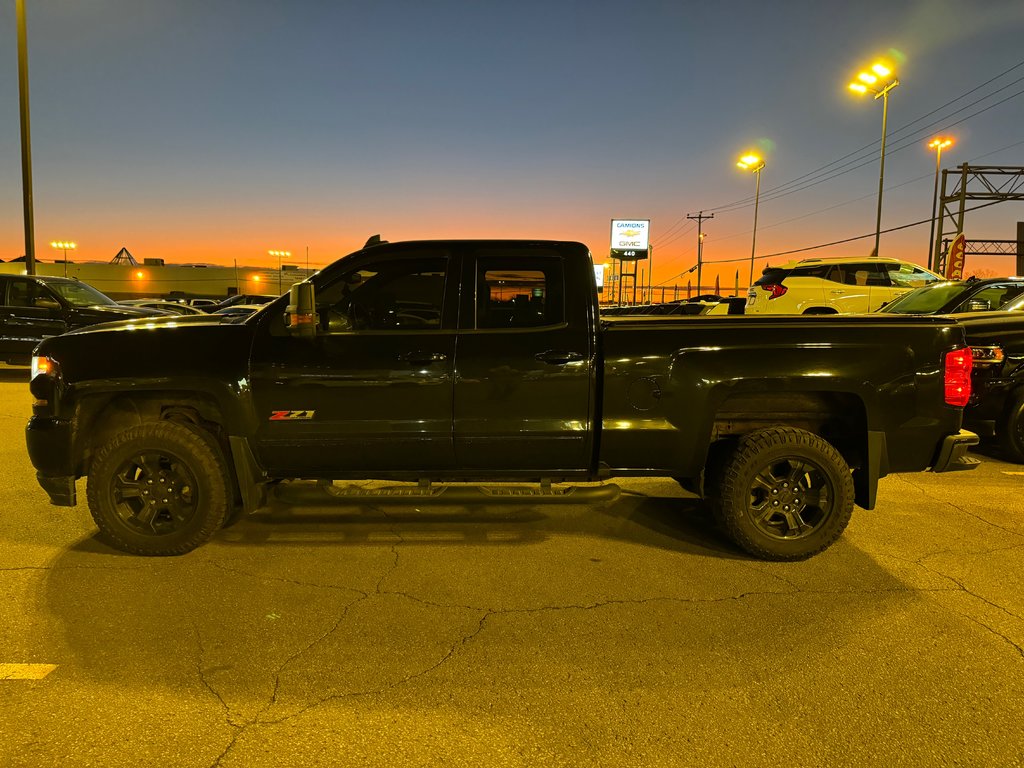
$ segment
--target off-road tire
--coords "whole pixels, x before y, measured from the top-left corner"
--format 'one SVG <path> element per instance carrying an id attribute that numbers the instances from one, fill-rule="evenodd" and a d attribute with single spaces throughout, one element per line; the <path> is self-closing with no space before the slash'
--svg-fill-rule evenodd
<path id="1" fill-rule="evenodd" d="M 158 421 L 135 426 L 120 432 L 96 452 L 89 469 L 87 485 L 88 506 L 104 540 L 116 549 L 133 554 L 151 556 L 179 555 L 189 552 L 209 540 L 222 526 L 227 516 L 230 496 L 226 482 L 227 474 L 222 453 L 207 439 L 190 426 L 168 421 Z"/>
<path id="2" fill-rule="evenodd" d="M 806 559 L 826 549 L 843 533 L 852 515 L 854 490 L 851 472 L 843 458 L 833 446 L 817 435 L 797 428 L 779 427 L 754 432 L 742 437 L 723 466 L 716 493 L 711 496 L 713 517 L 725 533 L 745 552 L 765 560 L 790 561 Z"/>
<path id="3" fill-rule="evenodd" d="M 244 508 L 235 490 L 224 448 L 216 436 L 210 431 L 198 425 L 188 422 L 178 422 L 191 429 L 208 443 L 213 451 L 217 455 L 224 472 L 224 482 L 227 495 L 227 511 L 222 527 L 226 529 L 232 526 L 244 517 Z"/>
<path id="4" fill-rule="evenodd" d="M 1000 446 L 1009 460 L 1019 463 L 1024 463 L 1024 389 L 1009 400 L 1003 425 L 997 429 Z"/>

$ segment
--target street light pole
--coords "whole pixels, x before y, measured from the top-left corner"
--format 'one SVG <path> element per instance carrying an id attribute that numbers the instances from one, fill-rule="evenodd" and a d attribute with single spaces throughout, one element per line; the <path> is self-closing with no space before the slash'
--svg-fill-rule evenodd
<path id="1" fill-rule="evenodd" d="M 75 249 L 77 246 L 75 242 L 67 241 L 54 241 L 50 243 L 52 248 L 61 250 L 63 251 L 64 269 L 64 277 L 67 278 L 67 251 Z"/>
<path id="2" fill-rule="evenodd" d="M 898 79 L 894 76 L 890 82 L 879 88 L 873 87 L 880 82 L 878 78 L 886 78 L 892 75 L 892 70 L 881 63 L 877 63 L 871 66 L 871 72 L 862 72 L 857 75 L 858 82 L 850 82 L 849 89 L 862 94 L 869 91 L 874 94 L 874 99 L 882 98 L 883 104 L 882 128 L 879 183 L 877 201 L 875 245 L 873 255 L 879 256 L 881 221 L 884 178 L 885 149 L 886 145 L 888 97 L 889 92 L 900 84 Z"/>
<path id="3" fill-rule="evenodd" d="M 21 148 L 23 193 L 23 206 L 26 272 L 29 276 L 36 274 L 35 257 L 33 192 L 32 185 L 31 152 L 28 67 L 25 0 L 16 0 L 16 15 L 18 59 Z"/>
<path id="4" fill-rule="evenodd" d="M 935 241 L 935 233 L 937 218 L 939 187 L 940 157 L 943 149 L 953 144 L 951 139 L 936 138 L 927 146 L 936 150 L 936 163 L 931 224 L 929 239 L 929 257 L 927 263 L 930 269 L 934 269 L 938 263 L 939 253 L 939 245 Z"/>
<path id="5" fill-rule="evenodd" d="M 748 285 L 753 285 L 753 280 L 756 244 L 756 231 L 758 214 L 759 194 L 760 178 L 761 172 L 765 166 L 765 161 L 757 155 L 753 153 L 748 153 L 739 159 L 737 166 L 743 169 L 752 171 L 756 177 L 755 200 L 752 245 Z"/>
<path id="6" fill-rule="evenodd" d="M 283 267 L 282 264 L 282 258 L 291 255 L 289 251 L 273 250 L 269 250 L 267 254 L 278 257 L 278 269 L 279 295 L 283 293 L 282 280 Z"/>
<path id="7" fill-rule="evenodd" d="M 882 135 L 881 139 L 880 170 L 879 183 L 877 201 L 876 228 L 874 255 L 879 256 L 880 237 L 884 176 L 885 152 L 886 145 L 887 125 L 888 92 L 899 83 L 895 81 L 883 90 L 880 94 L 883 100 Z"/>

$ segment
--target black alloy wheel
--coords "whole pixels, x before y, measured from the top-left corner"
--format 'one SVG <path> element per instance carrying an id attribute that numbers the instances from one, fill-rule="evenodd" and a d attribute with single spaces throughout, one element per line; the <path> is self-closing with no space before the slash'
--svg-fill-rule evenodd
<path id="1" fill-rule="evenodd" d="M 754 477 L 749 490 L 749 506 L 755 525 L 764 535 L 785 540 L 799 538 L 810 533 L 828 517 L 834 504 L 834 492 L 825 470 L 812 461 L 796 459 L 784 459 L 765 467 Z"/>

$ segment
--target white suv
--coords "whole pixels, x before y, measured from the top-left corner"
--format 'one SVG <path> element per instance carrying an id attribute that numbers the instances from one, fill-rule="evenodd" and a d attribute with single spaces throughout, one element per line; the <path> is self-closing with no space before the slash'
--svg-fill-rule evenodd
<path id="1" fill-rule="evenodd" d="M 826 314 L 871 312 L 914 288 L 944 279 L 938 275 L 916 264 L 891 258 L 837 258 L 833 259 L 806 259 L 776 267 L 768 267 L 749 290 L 744 312 L 748 314 Z"/>

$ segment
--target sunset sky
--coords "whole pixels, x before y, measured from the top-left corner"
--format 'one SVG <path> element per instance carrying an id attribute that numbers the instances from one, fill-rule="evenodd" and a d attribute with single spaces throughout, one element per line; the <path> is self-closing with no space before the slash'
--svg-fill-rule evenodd
<path id="1" fill-rule="evenodd" d="M 891 95 L 882 229 L 930 218 L 936 158 L 926 141 L 943 132 L 955 138 L 941 164 L 1024 165 L 1024 2 L 1017 0 L 711 2 L 389 2 L 226 0 L 27 0 L 37 258 L 53 260 L 52 239 L 76 240 L 75 260 L 109 261 L 123 245 L 139 259 L 276 266 L 269 249 L 288 249 L 296 262 L 320 266 L 357 248 L 374 232 L 389 240 L 443 237 L 533 237 L 583 241 L 602 262 L 608 253 L 611 218 L 651 218 L 654 282 L 671 284 L 696 261 L 696 227 L 685 215 L 714 211 L 705 225 L 705 283 L 749 271 L 755 178 L 734 166 L 739 154 L 754 147 L 764 154 L 757 242 L 757 267 L 808 256 L 867 255 L 873 246 L 882 102 L 850 94 L 846 83 L 879 56 L 895 62 L 901 84 Z M 24 253 L 21 185 L 15 4 L 0 2 L 0 258 L 7 261 Z M 967 237 L 1011 240 L 1024 203 L 1005 203 L 967 216 Z M 925 263 L 928 222 L 882 237 L 881 254 Z M 812 253 L 770 255 L 860 235 L 872 236 Z M 1008 258 L 971 266 L 1005 274 L 1014 270 Z"/>

